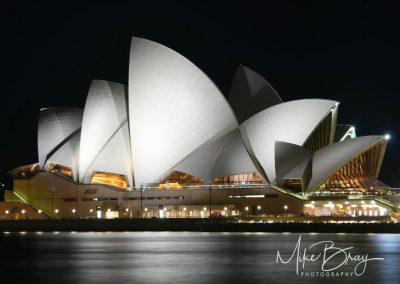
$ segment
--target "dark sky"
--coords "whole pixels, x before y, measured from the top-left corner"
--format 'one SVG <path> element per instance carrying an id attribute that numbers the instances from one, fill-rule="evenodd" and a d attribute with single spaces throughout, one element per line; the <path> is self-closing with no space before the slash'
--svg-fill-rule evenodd
<path id="1" fill-rule="evenodd" d="M 398 97 L 400 90 L 400 30 L 399 7 L 394 6 L 395 2 L 373 1 L 278 1 L 274 2 L 228 1 L 147 1 L 81 1 L 74 5 L 72 1 L 40 1 L 1 3 L 1 61 L 2 77 L 0 123 L 0 175 L 3 179 L 7 172 L 15 167 L 37 161 L 37 125 L 39 109 L 43 107 L 60 106 L 83 107 L 92 78 L 127 83 L 130 40 L 131 36 L 144 37 L 161 43 L 179 52 L 205 71 L 226 96 L 237 66 L 241 63 L 253 69 L 265 77 L 276 89 L 284 101 L 305 98 L 326 98 L 340 101 L 338 122 L 356 125 L 357 135 L 382 134 L 390 133 L 392 138 L 389 142 L 380 178 L 393 187 L 400 187 L 400 119 Z"/>

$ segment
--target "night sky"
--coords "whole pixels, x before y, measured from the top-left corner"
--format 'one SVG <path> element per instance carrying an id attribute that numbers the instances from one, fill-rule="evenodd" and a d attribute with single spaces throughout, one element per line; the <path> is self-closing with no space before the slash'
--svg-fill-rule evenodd
<path id="1" fill-rule="evenodd" d="M 394 187 L 400 187 L 400 122 L 399 105 L 397 99 L 400 92 L 400 26 L 399 7 L 394 6 L 395 2 L 373 1 L 329 1 L 292 1 L 260 2 L 204 1 L 148 1 L 126 2 L 119 1 L 87 1 L 75 4 L 71 1 L 29 2 L 8 1 L 14 4 L 1 4 L 1 61 L 2 79 L 0 119 L 0 177 L 4 180 L 8 171 L 20 165 L 37 162 L 37 125 L 40 108 L 58 106 L 84 107 L 86 96 L 92 79 L 103 79 L 127 84 L 130 41 L 131 36 L 143 37 L 164 44 L 185 56 L 205 72 L 219 87 L 226 97 L 238 64 L 244 64 L 264 76 L 276 89 L 284 101 L 306 98 L 322 98 L 340 101 L 338 123 L 355 124 L 357 136 L 387 133 L 391 135 L 381 173 L 380 179 Z"/>

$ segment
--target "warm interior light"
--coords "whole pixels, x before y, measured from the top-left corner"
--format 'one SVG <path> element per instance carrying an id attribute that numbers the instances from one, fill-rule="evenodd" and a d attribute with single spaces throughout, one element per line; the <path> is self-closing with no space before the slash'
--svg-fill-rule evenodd
<path id="1" fill-rule="evenodd" d="M 179 183 L 161 183 L 163 184 L 159 184 L 158 189 L 158 190 L 169 189 L 181 189 L 181 187 Z"/>
<path id="2" fill-rule="evenodd" d="M 127 188 L 127 184 L 125 178 L 125 176 L 119 174 L 100 172 L 94 172 L 91 178 L 90 183 L 99 184 L 103 184 L 113 186 L 120 188 L 125 189 Z"/>

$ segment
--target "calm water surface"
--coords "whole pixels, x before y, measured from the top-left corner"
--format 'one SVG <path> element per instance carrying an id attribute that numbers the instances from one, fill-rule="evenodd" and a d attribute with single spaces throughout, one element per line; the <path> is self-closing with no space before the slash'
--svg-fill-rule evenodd
<path id="1" fill-rule="evenodd" d="M 9 283 L 193 283 L 346 283 L 400 283 L 400 235 L 392 234 L 324 234 L 272 233 L 208 233 L 186 232 L 138 232 L 76 233 L 0 233 L 0 246 L 1 250 L 0 271 L 1 279 L 10 279 Z M 286 259 L 290 257 L 298 240 L 301 235 L 301 250 L 313 243 L 323 241 L 334 241 L 336 247 L 344 248 L 353 247 L 351 254 L 368 254 L 368 258 L 377 257 L 385 260 L 368 262 L 365 274 L 351 277 L 307 277 L 296 275 L 296 259 L 288 264 L 276 263 L 277 250 Z M 321 262 L 306 263 L 305 271 L 321 271 Z M 354 263 L 335 269 L 339 272 L 353 271 Z M 332 267 L 342 262 L 343 257 L 332 259 Z"/>

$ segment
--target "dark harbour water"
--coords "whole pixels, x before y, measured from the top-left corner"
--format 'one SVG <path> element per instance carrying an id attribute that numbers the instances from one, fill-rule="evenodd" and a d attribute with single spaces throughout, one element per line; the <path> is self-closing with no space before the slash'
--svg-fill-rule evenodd
<path id="1" fill-rule="evenodd" d="M 1 283 L 186 283 L 352 283 L 400 283 L 400 234 L 349 234 L 277 233 L 211 233 L 189 232 L 138 232 L 72 233 L 0 233 L 1 262 L 0 267 Z M 289 264 L 275 263 L 278 249 L 285 260 L 292 254 L 298 239 L 301 235 L 301 250 L 316 242 L 323 241 L 333 241 L 341 249 L 352 247 L 351 254 L 368 254 L 368 258 L 379 257 L 384 261 L 371 261 L 367 263 L 366 272 L 360 276 L 321 276 L 307 277 L 296 275 L 296 263 L 295 259 Z M 307 263 L 304 272 L 321 272 L 321 261 Z M 347 266 L 342 266 L 334 271 L 342 272 L 354 270 L 355 262 L 348 261 Z M 335 258 L 329 263 L 333 268 L 344 260 L 344 253 Z M 320 246 L 313 252 L 321 252 L 324 246 Z"/>

